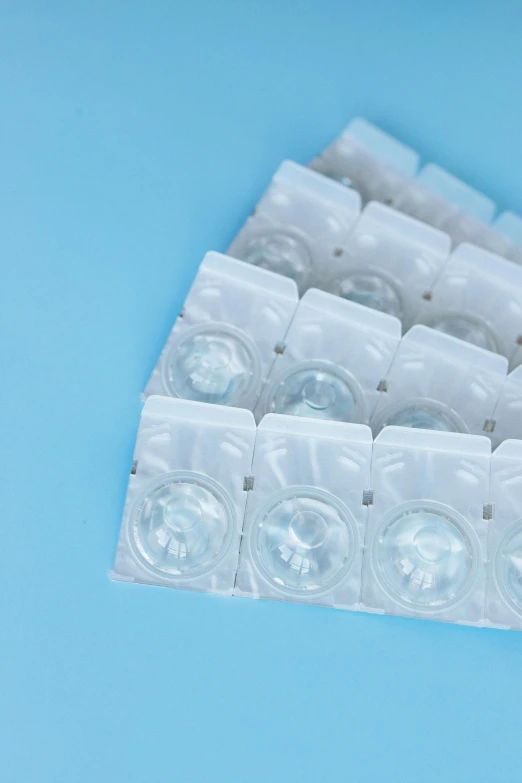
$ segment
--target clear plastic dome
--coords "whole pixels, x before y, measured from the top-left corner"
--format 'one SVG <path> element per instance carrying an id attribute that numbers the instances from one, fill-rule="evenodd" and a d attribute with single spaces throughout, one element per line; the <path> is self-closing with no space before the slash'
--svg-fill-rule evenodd
<path id="1" fill-rule="evenodd" d="M 212 569 L 225 554 L 229 546 L 234 527 L 233 506 L 217 483 L 197 474 L 175 473 L 164 477 L 147 489 L 132 512 L 129 527 L 130 544 L 138 559 L 149 569 L 165 577 L 178 578 L 198 576 Z"/>
<path id="2" fill-rule="evenodd" d="M 449 314 L 436 319 L 429 324 L 432 328 L 482 348 L 493 352 L 497 352 L 497 342 L 491 330 L 488 325 L 480 320 L 469 317 L 456 314 Z"/>
<path id="3" fill-rule="evenodd" d="M 459 601 L 468 592 L 474 577 L 477 565 L 477 549 L 472 531 L 464 519 L 454 512 L 438 505 L 418 503 L 397 510 L 384 522 L 375 538 L 373 548 L 373 566 L 376 577 L 387 594 L 401 604 L 419 611 L 435 611 L 445 609 Z"/>
<path id="4" fill-rule="evenodd" d="M 510 529 L 500 544 L 495 561 L 495 574 L 497 585 L 501 594 L 514 611 L 522 616 L 522 521 L 518 521 L 514 527 Z"/>
<path id="5" fill-rule="evenodd" d="M 441 403 L 422 398 L 402 402 L 386 409 L 372 421 L 372 428 L 375 435 L 385 426 L 397 426 L 410 428 L 454 432 L 468 432 L 465 424 L 455 412 Z"/>
<path id="6" fill-rule="evenodd" d="M 258 385 L 260 378 L 260 361 L 257 348 L 243 332 L 222 324 L 210 324 L 190 330 L 172 347 L 164 366 L 164 378 L 167 389 L 175 396 L 185 399 L 232 406 L 239 406 L 247 401 Z"/>
<path id="7" fill-rule="evenodd" d="M 351 422 L 360 421 L 362 417 L 363 397 L 359 385 L 347 372 L 333 363 L 317 361 L 299 364 L 277 379 L 267 392 L 267 412 L 314 418 Z"/>
<path id="8" fill-rule="evenodd" d="M 254 236 L 249 242 L 242 255 L 242 260 L 252 264 L 293 279 L 300 288 L 307 283 L 312 267 L 312 261 L 310 252 L 304 240 L 297 236 L 281 231 L 273 232 Z"/>
<path id="9" fill-rule="evenodd" d="M 392 283 L 377 273 L 358 272 L 351 275 L 343 280 L 339 285 L 339 295 L 346 299 L 368 307 L 394 316 L 401 319 L 403 310 L 400 295 Z"/>
<path id="10" fill-rule="evenodd" d="M 348 570 L 352 561 L 356 544 L 356 530 L 350 513 L 334 496 L 312 489 L 300 488 L 282 493 L 261 511 L 253 526 L 251 537 L 251 548 L 254 562 L 267 581 L 282 591 L 298 595 L 317 593 L 330 589 L 342 579 Z"/>

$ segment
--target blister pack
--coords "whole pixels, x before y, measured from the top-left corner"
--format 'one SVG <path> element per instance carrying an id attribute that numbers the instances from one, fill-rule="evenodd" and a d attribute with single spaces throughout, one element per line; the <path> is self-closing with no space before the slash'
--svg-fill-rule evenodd
<path id="1" fill-rule="evenodd" d="M 517 350 L 522 343 L 522 268 L 500 257 L 469 244 L 461 244 L 451 255 L 429 297 L 425 299 L 417 320 L 434 328 L 486 349 L 500 353 L 509 359 L 512 367 L 518 363 Z"/>
<path id="2" fill-rule="evenodd" d="M 497 446 L 505 440 L 514 438 L 522 440 L 522 363 L 506 377 L 502 386 L 493 415 L 488 428 L 493 445 Z"/>
<path id="3" fill-rule="evenodd" d="M 310 164 L 311 168 L 346 185 L 350 186 L 359 192 L 364 203 L 375 200 L 391 205 L 394 196 L 417 171 L 419 164 L 419 157 L 416 152 L 399 141 L 362 118 L 355 118 L 340 135 L 316 158 Z"/>
<path id="4" fill-rule="evenodd" d="M 253 409 L 276 355 L 275 349 L 283 340 L 298 302 L 298 293 L 294 281 L 284 277 L 214 252 L 208 252 L 204 259 L 188 295 L 182 312 L 176 321 L 144 392 L 145 398 L 151 395 L 163 395 L 203 402 Z"/>
<path id="5" fill-rule="evenodd" d="M 323 287 L 323 280 L 332 277 L 337 263 L 334 250 L 344 242 L 360 212 L 360 197 L 357 192 L 293 162 L 285 160 L 275 174 L 268 189 L 255 208 L 253 215 L 249 218 L 228 249 L 230 255 L 254 265 L 286 276 L 295 280 L 301 294 L 314 284 Z"/>
<path id="6" fill-rule="evenodd" d="M 253 489 L 249 493 L 235 594 L 348 608 L 357 607 L 360 593 L 361 567 L 367 511 L 365 492 L 368 488 L 372 442 L 370 429 L 364 426 L 273 415 L 267 415 L 259 426 L 253 460 Z"/>
<path id="7" fill-rule="evenodd" d="M 338 254 L 337 276 L 329 287 L 332 293 L 395 316 L 401 320 L 405 331 L 412 325 L 426 295 L 430 292 L 442 270 L 451 250 L 451 241 L 447 234 L 378 202 L 370 202 L 365 207 L 345 245 L 334 251 Z"/>
<path id="8" fill-rule="evenodd" d="M 485 437 L 455 433 L 387 427 L 374 440 L 371 471 L 372 504 L 369 509 L 363 572 L 362 602 L 365 608 L 377 612 L 435 619 L 482 626 L 484 619 L 487 531 L 489 485 L 490 441 Z"/>
<path id="9" fill-rule="evenodd" d="M 375 200 L 392 206 L 448 233 L 454 247 L 463 242 L 472 243 L 522 265 L 522 218 L 509 211 L 493 220 L 496 209 L 495 203 L 490 198 L 471 187 L 434 163 L 428 163 L 420 168 L 418 154 L 387 133 L 363 119 L 357 117 L 347 127 L 319 156 L 310 163 L 310 167 L 354 188 L 360 193 L 364 203 Z"/>
<path id="10" fill-rule="evenodd" d="M 522 630 L 522 442 L 517 440 L 507 440 L 498 447 L 491 458 L 491 499 L 494 510 L 494 518 L 490 525 L 488 543 L 488 580 L 486 610 L 486 617 L 489 624 L 499 627 Z"/>
<path id="11" fill-rule="evenodd" d="M 490 429 L 489 424 L 493 416 L 499 395 L 506 379 L 508 362 L 506 358 L 425 326 L 416 325 L 402 338 L 389 371 L 381 385 L 381 392 L 371 422 L 375 436 L 386 425 L 456 432 L 467 432 L 479 435 Z"/>
<path id="12" fill-rule="evenodd" d="M 401 334 L 401 323 L 394 317 L 316 289 L 310 289 L 301 300 L 286 336 L 284 345 L 275 362 L 256 409 L 256 419 L 260 420 L 266 412 L 358 423 L 366 423 L 373 410 L 378 394 L 378 382 L 385 376 L 397 348 Z"/>
<path id="13" fill-rule="evenodd" d="M 246 410 L 226 408 L 183 400 L 152 396 L 146 401 L 141 417 L 113 573 L 114 579 L 231 594 L 234 584 L 246 498 L 245 477 L 250 475 L 256 430 L 252 414 Z"/>

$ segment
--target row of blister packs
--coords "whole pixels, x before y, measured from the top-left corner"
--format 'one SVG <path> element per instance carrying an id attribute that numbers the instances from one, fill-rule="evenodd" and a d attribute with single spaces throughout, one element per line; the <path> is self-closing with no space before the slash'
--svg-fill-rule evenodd
<path id="1" fill-rule="evenodd" d="M 113 574 L 116 579 L 226 594 L 317 604 L 339 608 L 428 618 L 471 625 L 522 629 L 522 441 L 507 440 L 491 455 L 490 441 L 482 436 L 386 426 L 374 440 L 368 426 L 272 414 L 265 416 L 257 428 L 251 411 L 154 396 L 144 403 Z"/>
<path id="2" fill-rule="evenodd" d="M 143 408 L 113 574 L 116 579 L 229 594 L 253 596 L 507 628 L 522 627 L 522 220 L 508 212 L 492 222 L 494 204 L 432 163 L 419 171 L 418 155 L 364 120 L 357 120 L 307 168 L 286 160 L 225 254 L 207 253 L 143 393 Z"/>
<path id="3" fill-rule="evenodd" d="M 205 258 L 148 383 L 143 396 L 160 395 L 243 408 L 253 411 L 258 422 L 267 412 L 343 422 L 370 424 L 376 435 L 385 424 L 488 435 L 495 446 L 508 437 L 522 437 L 522 365 L 508 374 L 508 360 L 503 356 L 419 323 L 402 336 L 398 318 L 317 289 L 309 289 L 300 300 L 293 280 L 211 251 Z"/>

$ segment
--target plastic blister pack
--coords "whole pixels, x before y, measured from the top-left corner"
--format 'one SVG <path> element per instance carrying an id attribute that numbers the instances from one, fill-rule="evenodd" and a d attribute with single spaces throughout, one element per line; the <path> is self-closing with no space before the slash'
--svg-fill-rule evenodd
<path id="1" fill-rule="evenodd" d="M 310 164 L 311 168 L 354 188 L 359 192 L 364 203 L 374 200 L 390 204 L 396 192 L 416 173 L 419 163 L 419 157 L 416 152 L 362 118 L 357 118 L 352 121 L 338 138 L 332 143 Z"/>
<path id="2" fill-rule="evenodd" d="M 488 581 L 486 607 L 486 616 L 489 624 L 506 628 L 522 629 L 522 441 L 506 440 L 493 454 L 491 460 L 491 499 L 494 511 L 494 517 L 489 527 L 488 550 Z"/>
<path id="3" fill-rule="evenodd" d="M 276 347 L 283 339 L 298 303 L 298 293 L 295 283 L 287 278 L 246 264 L 215 252 L 209 252 L 205 257 L 188 295 L 182 312 L 174 326 L 144 392 L 145 398 L 151 395 L 163 395 L 203 402 L 253 409 L 265 379 L 274 361 Z"/>
<path id="4" fill-rule="evenodd" d="M 379 380 L 387 373 L 401 336 L 401 325 L 397 318 L 315 289 L 310 289 L 301 300 L 285 339 L 284 349 L 277 357 L 256 409 L 256 417 L 259 421 L 265 413 L 276 413 L 347 422 L 366 423 L 377 400 Z"/>
<path id="5" fill-rule="evenodd" d="M 508 439 L 518 438 L 522 440 L 522 363 L 507 376 L 501 388 L 493 416 L 489 424 L 489 428 L 493 445 L 495 446 Z"/>
<path id="6" fill-rule="evenodd" d="M 344 242 L 360 212 L 360 197 L 358 193 L 291 161 L 284 161 L 276 172 L 266 192 L 228 250 L 230 255 L 252 264 L 286 276 L 295 280 L 301 293 L 314 284 L 322 287 L 321 280 L 332 275 L 332 269 L 337 264 L 333 250 Z"/>
<path id="7" fill-rule="evenodd" d="M 512 367 L 518 363 L 517 350 L 522 342 L 522 268 L 502 258 L 472 245 L 462 244 L 452 253 L 429 298 L 425 299 L 417 320 L 422 323 L 486 349 L 500 353 L 509 359 Z"/>
<path id="8" fill-rule="evenodd" d="M 426 222 L 448 233 L 454 245 L 464 242 L 474 242 L 479 241 L 485 225 L 491 221 L 495 212 L 495 203 L 483 194 L 467 185 L 437 165 L 430 163 L 423 167 L 417 176 L 396 193 L 392 201 L 393 206 L 410 215 Z"/>
<path id="9" fill-rule="evenodd" d="M 416 325 L 402 339 L 384 382 L 371 423 L 375 435 L 386 425 L 454 432 L 468 432 L 481 435 L 493 416 L 497 400 L 506 378 L 508 363 L 505 357 L 485 350 L 422 325 Z"/>
<path id="10" fill-rule="evenodd" d="M 339 257 L 337 276 L 329 288 L 333 293 L 397 317 L 402 321 L 404 330 L 410 327 L 422 304 L 422 296 L 431 291 L 451 251 L 451 243 L 448 235 L 428 225 L 377 202 L 370 202 L 364 209 L 345 245 L 335 251 Z"/>
<path id="11" fill-rule="evenodd" d="M 369 480 L 372 443 L 369 427 L 283 416 L 267 415 L 258 428 L 252 470 L 254 485 L 249 493 L 235 594 L 320 604 L 353 609 L 359 602 L 362 557 L 367 509 L 364 500 Z"/>
<path id="12" fill-rule="evenodd" d="M 234 584 L 246 498 L 245 476 L 250 474 L 256 430 L 252 414 L 245 410 L 226 408 L 188 401 L 152 396 L 146 402 L 142 413 L 113 572 L 114 579 L 231 594 Z"/>
<path id="13" fill-rule="evenodd" d="M 485 437 L 455 433 L 388 427 L 376 437 L 373 447 L 371 473 L 373 503 L 369 508 L 363 572 L 362 602 L 365 608 L 378 612 L 477 625 L 483 625 L 485 600 L 487 525 L 484 511 L 488 503 L 490 454 L 490 441 Z"/>
<path id="14" fill-rule="evenodd" d="M 359 117 L 352 121 L 338 138 L 310 163 L 310 167 L 354 188 L 360 193 L 364 203 L 373 200 L 380 201 L 447 232 L 455 247 L 462 242 L 473 243 L 491 252 L 496 253 L 522 265 L 522 218 L 510 212 L 502 214 L 492 223 L 496 207 L 491 199 L 468 185 L 434 163 L 425 164 L 419 172 L 419 155 L 386 132 Z"/>

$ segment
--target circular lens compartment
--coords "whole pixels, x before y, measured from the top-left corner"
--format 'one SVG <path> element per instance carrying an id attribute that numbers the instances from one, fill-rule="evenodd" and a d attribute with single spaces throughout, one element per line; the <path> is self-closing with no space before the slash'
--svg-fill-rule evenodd
<path id="1" fill-rule="evenodd" d="M 494 575 L 497 588 L 503 599 L 513 611 L 522 617 L 522 520 L 518 520 L 515 524 L 510 527 L 500 542 L 494 562 Z"/>
<path id="2" fill-rule="evenodd" d="M 364 418 L 365 412 L 364 394 L 359 384 L 352 375 L 334 363 L 319 360 L 295 364 L 284 373 L 275 379 L 268 389 L 266 395 L 266 411 L 276 413 L 328 420 L 348 422 L 359 422 Z"/>
<path id="3" fill-rule="evenodd" d="M 395 509 L 384 518 L 375 536 L 372 548 L 372 566 L 375 577 L 386 594 L 402 606 L 423 613 L 428 613 L 446 610 L 458 603 L 467 595 L 474 581 L 478 565 L 479 549 L 477 538 L 471 527 L 463 517 L 452 509 L 438 503 L 418 501 L 405 504 Z"/>
<path id="4" fill-rule="evenodd" d="M 329 590 L 341 581 L 349 569 L 358 546 L 358 536 L 354 520 L 348 509 L 336 497 L 325 491 L 304 487 L 297 487 L 275 494 L 259 512 L 253 524 L 250 536 L 250 547 L 254 563 L 266 581 L 282 592 L 298 596 L 315 595 Z"/>
<path id="5" fill-rule="evenodd" d="M 163 364 L 163 375 L 164 385 L 172 395 L 188 400 L 232 406 L 239 406 L 247 401 L 259 384 L 261 377 L 261 361 L 257 347 L 244 332 L 228 325 L 217 323 L 209 323 L 188 330 L 174 343 Z"/>
<path id="6" fill-rule="evenodd" d="M 236 524 L 234 507 L 228 496 L 218 483 L 200 474 L 188 472 L 174 472 L 164 475 L 147 487 L 135 504 L 129 516 L 127 535 L 129 545 L 136 558 L 145 569 L 157 576 L 174 580 L 198 577 L 212 570 L 228 551 Z"/>
<path id="7" fill-rule="evenodd" d="M 375 437 L 384 426 L 397 426 L 409 428 L 467 433 L 468 429 L 458 414 L 447 406 L 437 401 L 424 398 L 413 398 L 387 407 L 372 420 L 372 429 Z"/>
<path id="8" fill-rule="evenodd" d="M 396 317 L 400 319 L 403 314 L 403 306 L 401 297 L 394 282 L 377 271 L 368 270 L 355 271 L 340 282 L 338 288 L 338 294 L 343 298 Z"/>
<path id="9" fill-rule="evenodd" d="M 257 266 L 293 279 L 300 288 L 306 285 L 312 269 L 312 259 L 310 251 L 304 239 L 297 234 L 281 230 L 259 234 L 250 239 L 241 256 L 242 260 Z"/>
<path id="10" fill-rule="evenodd" d="M 439 331 L 472 344 L 478 347 L 494 352 L 498 352 L 498 347 L 497 340 L 490 326 L 485 322 L 480 319 L 465 315 L 461 315 L 457 313 L 450 313 L 432 320 L 429 325 L 433 328 Z"/>

